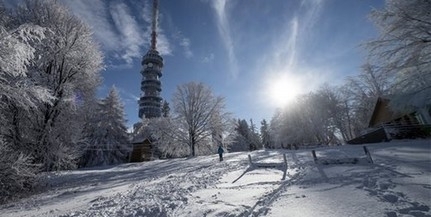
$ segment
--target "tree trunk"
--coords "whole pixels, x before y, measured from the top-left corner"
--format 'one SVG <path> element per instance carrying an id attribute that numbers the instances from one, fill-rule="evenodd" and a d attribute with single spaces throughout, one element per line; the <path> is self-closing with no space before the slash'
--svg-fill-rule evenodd
<path id="1" fill-rule="evenodd" d="M 195 155 L 195 145 L 196 141 L 194 132 L 191 130 L 189 130 L 189 140 L 190 144 L 191 154 L 194 158 Z"/>

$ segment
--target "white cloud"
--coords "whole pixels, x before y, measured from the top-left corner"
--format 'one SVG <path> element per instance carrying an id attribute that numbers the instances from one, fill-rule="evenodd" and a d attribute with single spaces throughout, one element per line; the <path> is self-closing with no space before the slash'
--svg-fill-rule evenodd
<path id="1" fill-rule="evenodd" d="M 120 47 L 118 42 L 119 38 L 115 31 L 114 27 L 108 20 L 109 14 L 108 7 L 105 1 L 101 0 L 92 0 L 91 4 L 86 0 L 77 0 L 71 1 L 63 0 L 62 2 L 73 11 L 74 14 L 88 23 L 92 27 L 95 36 L 98 41 L 103 45 L 105 49 L 110 50 L 118 50 Z"/>
<path id="2" fill-rule="evenodd" d="M 146 51 L 149 48 L 151 35 L 151 6 L 148 0 L 143 4 L 137 3 L 131 6 L 122 1 L 116 0 L 112 1 L 94 0 L 89 1 L 87 0 L 77 0 L 71 1 L 63 0 L 64 3 L 79 17 L 88 23 L 93 29 L 96 40 L 100 42 L 107 53 L 107 55 L 124 61 L 128 66 L 132 63 L 134 59 L 140 58 Z M 167 55 L 171 54 L 170 44 L 159 25 L 158 27 L 157 50 L 163 55 Z M 135 16 L 133 12 L 140 11 L 140 16 Z"/>
<path id="3" fill-rule="evenodd" d="M 193 54 L 190 48 L 191 42 L 190 44 L 190 39 L 186 38 L 183 38 L 180 43 L 180 44 L 183 48 L 185 57 L 187 58 L 191 58 L 193 55 Z"/>
<path id="4" fill-rule="evenodd" d="M 275 58 L 270 58 L 276 61 L 276 63 L 275 63 L 277 67 L 287 67 L 291 68 L 292 67 L 296 64 L 297 58 L 298 28 L 299 23 L 297 15 L 296 17 L 295 15 L 290 22 L 285 35 L 288 35 L 287 39 L 283 40 L 277 40 L 276 50 L 274 52 Z M 287 59 L 287 63 L 286 65 L 286 61 Z"/>
<path id="5" fill-rule="evenodd" d="M 267 62 L 263 68 L 258 70 L 264 71 L 266 75 L 264 80 L 260 82 L 260 99 L 267 99 L 268 95 L 274 94 L 270 91 L 273 84 L 283 78 L 287 78 L 284 85 L 291 86 L 295 86 L 294 90 L 289 90 L 292 95 L 294 91 L 297 94 L 303 94 L 316 89 L 329 78 L 330 70 L 327 66 L 321 66 L 317 69 L 303 63 L 303 59 L 305 52 L 313 52 L 305 50 L 308 43 L 312 40 L 315 25 L 319 19 L 323 2 L 319 0 L 303 0 L 300 6 L 295 12 L 287 21 L 282 31 L 278 32 L 279 36 L 273 41 L 272 48 L 267 57 Z M 266 106 L 271 106 L 266 100 L 262 100 L 260 103 Z"/>
<path id="6" fill-rule="evenodd" d="M 203 63 L 209 63 L 213 61 L 215 57 L 214 53 L 210 53 L 209 55 L 204 57 L 202 60 Z"/>
<path id="7" fill-rule="evenodd" d="M 221 36 L 225 47 L 228 53 L 230 72 L 231 70 L 231 77 L 235 80 L 238 76 L 238 65 L 235 53 L 235 50 L 233 42 L 230 31 L 230 25 L 227 18 L 226 8 L 227 4 L 226 6 L 227 1 L 225 0 L 218 0 L 216 1 L 211 1 L 213 7 L 217 15 L 217 25 L 219 33 Z"/>
<path id="8" fill-rule="evenodd" d="M 140 97 L 122 88 L 117 87 L 117 89 L 121 96 L 122 101 L 123 99 L 124 104 L 130 104 L 136 106 Z"/>
<path id="9" fill-rule="evenodd" d="M 170 44 L 166 35 L 164 34 L 162 29 L 160 29 L 158 30 L 157 43 L 157 49 L 161 55 L 170 55 L 172 54 L 172 50 Z"/>
<path id="10" fill-rule="evenodd" d="M 182 32 L 177 29 L 173 24 L 174 23 L 170 22 L 171 27 L 173 30 L 174 34 L 172 34 L 173 39 L 182 47 L 183 53 L 185 57 L 189 59 L 193 57 L 193 53 L 191 49 L 191 43 L 190 39 L 184 36 Z"/>
<path id="11" fill-rule="evenodd" d="M 123 51 L 120 57 L 124 60 L 129 64 L 133 63 L 133 58 L 138 57 L 142 55 L 141 47 L 144 45 L 145 41 L 144 33 L 135 19 L 131 15 L 130 10 L 126 4 L 122 3 L 114 3 L 110 5 L 110 11 L 113 22 L 119 34 L 120 38 L 120 43 Z"/>
<path id="12" fill-rule="evenodd" d="M 273 52 L 275 56 L 270 58 L 273 62 L 269 64 L 270 68 L 266 71 L 278 71 L 282 73 L 293 73 L 297 76 L 307 77 L 306 72 L 315 71 L 317 70 L 307 69 L 307 66 L 299 65 L 298 60 L 302 56 L 304 47 L 307 45 L 308 40 L 312 40 L 311 36 L 315 24 L 318 20 L 322 5 L 322 1 L 318 0 L 303 0 L 300 7 L 297 12 L 287 23 L 285 30 L 275 42 L 273 46 L 275 48 Z"/>

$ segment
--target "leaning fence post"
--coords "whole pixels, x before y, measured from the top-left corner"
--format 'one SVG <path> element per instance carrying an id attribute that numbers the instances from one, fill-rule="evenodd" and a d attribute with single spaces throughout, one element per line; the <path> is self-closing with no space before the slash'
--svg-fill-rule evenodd
<path id="1" fill-rule="evenodd" d="M 369 163 L 373 163 L 372 164 L 374 163 L 370 153 L 367 147 L 365 146 L 363 146 L 364 151 L 368 159 Z"/>
<path id="2" fill-rule="evenodd" d="M 248 156 L 249 161 L 251 166 L 253 166 L 253 164 L 252 159 L 250 153 Z"/>
<path id="3" fill-rule="evenodd" d="M 283 156 L 285 167 L 288 168 L 287 159 L 286 155 L 284 152 Z"/>
<path id="4" fill-rule="evenodd" d="M 315 163 L 317 163 L 317 158 L 315 150 L 312 150 L 312 152 L 313 158 Z"/>

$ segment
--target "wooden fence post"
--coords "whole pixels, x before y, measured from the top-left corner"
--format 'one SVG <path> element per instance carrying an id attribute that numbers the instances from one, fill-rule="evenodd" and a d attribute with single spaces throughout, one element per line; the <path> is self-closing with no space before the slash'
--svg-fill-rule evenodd
<path id="1" fill-rule="evenodd" d="M 253 166 L 253 164 L 252 159 L 250 153 L 248 156 L 249 161 L 251 166 Z"/>
<path id="2" fill-rule="evenodd" d="M 312 150 L 312 152 L 313 158 L 315 163 L 317 163 L 317 158 L 315 150 Z"/>
<path id="3" fill-rule="evenodd" d="M 365 146 L 363 146 L 364 151 L 368 159 L 369 163 L 373 163 L 372 164 L 374 163 L 370 153 L 367 147 Z"/>

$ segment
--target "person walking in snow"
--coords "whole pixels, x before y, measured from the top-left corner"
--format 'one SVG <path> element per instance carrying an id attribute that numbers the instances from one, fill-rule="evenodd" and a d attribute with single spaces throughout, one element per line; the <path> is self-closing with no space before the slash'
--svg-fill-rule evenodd
<path id="1" fill-rule="evenodd" d="M 219 157 L 220 161 L 223 161 L 223 153 L 224 151 L 221 145 L 219 145 L 218 150 Z"/>

